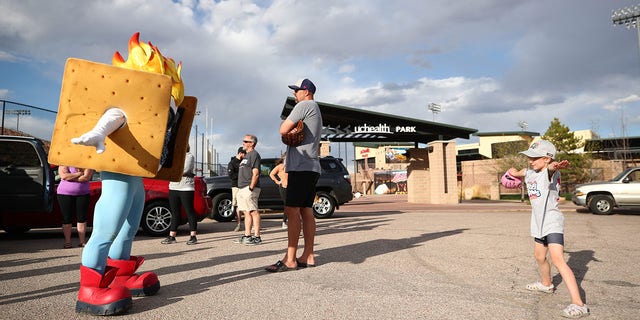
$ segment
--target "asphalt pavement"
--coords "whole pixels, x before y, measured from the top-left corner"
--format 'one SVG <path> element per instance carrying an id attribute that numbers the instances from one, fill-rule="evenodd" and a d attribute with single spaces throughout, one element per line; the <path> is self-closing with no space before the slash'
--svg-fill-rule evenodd
<path id="1" fill-rule="evenodd" d="M 406 196 L 379 195 L 361 197 L 340 208 L 331 219 L 317 220 L 316 267 L 281 273 L 265 273 L 264 267 L 282 258 L 286 244 L 286 230 L 281 229 L 280 214 L 264 214 L 263 245 L 249 246 L 232 243 L 241 233 L 233 232 L 234 223 L 220 223 L 207 219 L 199 224 L 198 244 L 188 247 L 188 226 L 180 226 L 177 244 L 161 245 L 161 239 L 140 234 L 135 240 L 132 253 L 147 258 L 139 271 L 156 271 L 163 286 L 156 296 L 134 298 L 132 310 L 117 319 L 561 319 L 561 310 L 570 302 L 567 290 L 556 270 L 552 268 L 553 282 L 559 289 L 553 294 L 530 293 L 524 288 L 526 284 L 539 279 L 536 264 L 532 256 L 533 242 L 529 234 L 530 207 L 523 202 L 472 201 L 454 205 L 431 205 L 406 203 Z M 576 276 L 583 297 L 591 310 L 590 319 L 640 319 L 640 245 L 640 212 L 620 211 L 610 216 L 593 215 L 568 203 L 561 206 L 565 215 L 565 257 Z M 64 249 L 60 229 L 33 230 L 18 237 L 0 232 L 0 319 L 86 319 L 95 317 L 74 312 L 79 282 L 79 270 L 82 248 Z"/>

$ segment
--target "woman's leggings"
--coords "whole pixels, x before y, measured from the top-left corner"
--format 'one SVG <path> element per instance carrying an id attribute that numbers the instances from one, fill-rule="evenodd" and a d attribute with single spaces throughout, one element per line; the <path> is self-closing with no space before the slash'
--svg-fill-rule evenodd
<path id="1" fill-rule="evenodd" d="M 57 196 L 60 207 L 62 214 L 63 219 L 62 224 L 71 224 L 73 219 L 72 215 L 75 214 L 77 223 L 86 223 L 86 215 L 89 210 L 90 204 L 90 194 L 82 195 L 70 195 L 58 194 Z"/>
<path id="2" fill-rule="evenodd" d="M 102 171 L 101 175 L 102 181 L 102 192 L 94 211 L 93 227 L 90 238 L 82 253 L 82 265 L 96 270 L 100 273 L 104 273 L 108 257 L 117 260 L 129 260 L 133 240 L 139 228 L 141 218 L 144 205 L 145 193 L 142 178 L 122 174 Z"/>
<path id="3" fill-rule="evenodd" d="M 194 191 L 185 191 L 169 190 L 169 200 L 172 217 L 171 222 L 170 231 L 176 231 L 180 223 L 181 217 L 181 207 L 184 207 L 187 214 L 187 217 L 189 224 L 190 231 L 197 231 L 197 222 L 196 213 L 194 207 Z"/>

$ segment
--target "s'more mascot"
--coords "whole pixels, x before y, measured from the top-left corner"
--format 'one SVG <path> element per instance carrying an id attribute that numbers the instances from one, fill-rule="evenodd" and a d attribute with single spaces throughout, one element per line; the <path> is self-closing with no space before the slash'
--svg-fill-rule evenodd
<path id="1" fill-rule="evenodd" d="M 181 74 L 181 64 L 161 54 L 157 47 L 139 41 L 139 33 L 135 33 L 129 41 L 127 61 L 117 51 L 112 58 L 112 66 L 69 57 L 66 62 L 59 105 L 49 158 L 50 163 L 90 168 L 101 172 L 102 193 L 95 207 L 91 237 L 83 250 L 80 271 L 80 286 L 75 311 L 95 315 L 113 315 L 126 312 L 132 305 L 132 296 L 154 295 L 160 288 L 160 282 L 154 272 L 135 273 L 144 261 L 144 257 L 131 255 L 132 244 L 139 227 L 144 205 L 145 195 L 142 177 L 179 181 L 182 173 L 189 134 L 196 107 L 196 97 L 185 97 Z"/>

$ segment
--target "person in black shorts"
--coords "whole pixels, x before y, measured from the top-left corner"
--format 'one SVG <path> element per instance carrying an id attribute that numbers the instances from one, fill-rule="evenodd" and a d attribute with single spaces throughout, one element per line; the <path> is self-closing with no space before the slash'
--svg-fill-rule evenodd
<path id="1" fill-rule="evenodd" d="M 286 254 L 282 259 L 264 269 L 269 272 L 280 272 L 315 266 L 314 247 L 316 224 L 312 206 L 315 198 L 315 186 L 321 171 L 319 159 L 319 149 L 322 127 L 322 116 L 318 104 L 313 100 L 316 89 L 315 85 L 307 78 L 299 81 L 294 85 L 289 86 L 293 91 L 297 103 L 287 118 L 281 123 L 280 134 L 287 134 L 301 119 L 304 123 L 304 138 L 301 144 L 297 146 L 288 146 L 286 153 L 285 170 L 288 174 L 288 183 L 285 204 L 285 213 L 288 218 L 288 241 Z M 301 224 L 304 236 L 304 250 L 298 258 L 296 254 L 301 230 Z"/>

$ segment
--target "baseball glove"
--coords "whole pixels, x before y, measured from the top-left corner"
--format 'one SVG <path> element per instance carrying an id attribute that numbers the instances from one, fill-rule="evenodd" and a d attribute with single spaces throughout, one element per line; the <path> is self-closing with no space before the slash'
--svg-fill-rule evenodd
<path id="1" fill-rule="evenodd" d="M 522 184 L 522 180 L 509 174 L 508 170 L 501 178 L 501 184 L 505 187 L 511 189 L 520 188 Z"/>
<path id="2" fill-rule="evenodd" d="M 281 138 L 282 142 L 287 145 L 290 146 L 294 147 L 298 146 L 303 142 L 304 138 L 304 124 L 302 120 L 300 120 L 297 124 L 292 130 L 287 133 L 282 135 Z"/>

